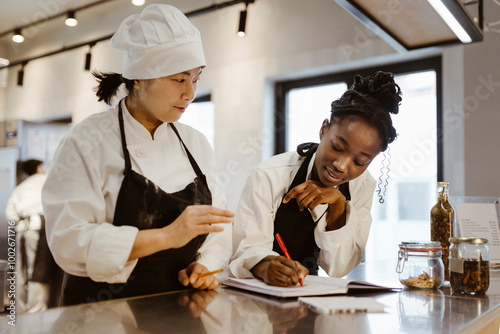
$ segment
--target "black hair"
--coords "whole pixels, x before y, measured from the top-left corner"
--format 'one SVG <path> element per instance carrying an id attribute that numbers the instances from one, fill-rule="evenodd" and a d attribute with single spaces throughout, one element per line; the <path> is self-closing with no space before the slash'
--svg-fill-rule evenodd
<path id="1" fill-rule="evenodd" d="M 21 168 L 26 174 L 30 176 L 36 174 L 38 166 L 42 165 L 43 163 L 43 161 L 35 159 L 28 159 L 30 160 L 23 161 L 21 164 Z"/>
<path id="2" fill-rule="evenodd" d="M 331 107 L 330 125 L 331 124 L 345 120 L 354 121 L 361 120 L 377 129 L 379 136 L 382 141 L 381 150 L 384 154 L 377 190 L 380 204 L 384 202 L 384 196 L 387 189 L 390 167 L 390 156 L 388 148 L 388 144 L 392 143 L 397 137 L 396 129 L 394 128 L 392 123 L 391 114 L 398 114 L 402 94 L 399 86 L 395 83 L 393 73 L 387 72 L 377 71 L 374 76 L 361 77 L 360 75 L 355 75 L 353 85 L 338 99 L 332 102 Z"/>
<path id="3" fill-rule="evenodd" d="M 124 83 L 129 95 L 133 92 L 134 80 L 123 78 L 121 74 L 110 72 L 106 73 L 97 71 L 93 71 L 92 74 L 96 79 L 98 81 L 98 85 L 95 89 L 96 95 L 98 97 L 98 101 L 103 101 L 107 104 L 110 105 L 113 98 L 116 95 L 121 84 Z"/>
<path id="4" fill-rule="evenodd" d="M 385 151 L 390 143 L 396 139 L 397 135 L 396 131 L 392 124 L 392 120 L 390 114 L 397 114 L 399 111 L 399 106 L 402 99 L 400 87 L 396 84 L 392 73 L 379 71 L 373 76 L 362 77 L 359 75 L 355 75 L 353 85 L 338 99 L 332 102 L 330 124 L 347 119 L 353 121 L 362 120 L 377 129 L 382 143 L 381 151 Z"/>

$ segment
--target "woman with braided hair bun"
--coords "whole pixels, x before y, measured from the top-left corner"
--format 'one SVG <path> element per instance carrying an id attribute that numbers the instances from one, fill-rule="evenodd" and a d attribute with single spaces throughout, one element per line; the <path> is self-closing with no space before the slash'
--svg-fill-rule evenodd
<path id="1" fill-rule="evenodd" d="M 317 275 L 320 265 L 331 277 L 343 277 L 362 261 L 372 219 L 370 213 L 376 182 L 367 169 L 376 156 L 387 149 L 388 145 L 394 141 L 397 135 L 392 123 L 391 114 L 397 114 L 402 94 L 391 72 L 377 72 L 374 76 L 362 77 L 356 74 L 352 87 L 331 104 L 331 117 L 323 121 L 320 130 L 320 143 L 307 143 L 299 145 L 296 152 L 287 152 L 268 159 L 254 169 L 246 182 L 235 216 L 233 234 L 234 253 L 230 265 L 232 275 L 238 278 L 258 277 L 270 285 L 283 286 L 295 285 L 308 274 Z M 285 258 L 275 238 L 278 232 L 281 236 L 293 261 Z"/>

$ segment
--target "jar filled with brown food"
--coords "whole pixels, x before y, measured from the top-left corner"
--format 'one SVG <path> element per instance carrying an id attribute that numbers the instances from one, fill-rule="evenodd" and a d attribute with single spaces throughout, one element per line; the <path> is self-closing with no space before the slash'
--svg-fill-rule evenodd
<path id="1" fill-rule="evenodd" d="M 448 259 L 449 255 L 448 250 L 450 243 L 448 238 L 453 237 L 453 230 L 454 214 L 455 212 L 448 200 L 449 194 L 449 182 L 437 182 L 437 193 L 438 201 L 432 208 L 430 212 L 431 228 L 431 240 L 440 242 L 444 249 L 442 253 L 442 258 L 445 270 L 445 280 L 449 280 L 449 266 Z"/>
<path id="2" fill-rule="evenodd" d="M 458 293 L 474 295 L 480 295 L 485 294 L 489 287 L 489 249 L 487 243 L 487 239 L 481 238 L 450 238 L 451 245 L 449 250 L 450 278 L 450 283 L 453 293 Z"/>
<path id="3" fill-rule="evenodd" d="M 442 286 L 444 279 L 444 268 L 442 260 L 442 248 L 440 242 L 424 241 L 404 241 L 399 245 L 398 260 L 396 271 L 399 275 L 400 282 L 406 287 L 416 289 L 436 289 Z"/>

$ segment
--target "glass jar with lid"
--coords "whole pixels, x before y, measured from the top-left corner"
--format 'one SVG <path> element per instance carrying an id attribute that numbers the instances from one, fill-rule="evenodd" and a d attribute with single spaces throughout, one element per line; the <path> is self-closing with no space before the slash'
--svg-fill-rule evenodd
<path id="1" fill-rule="evenodd" d="M 468 294 L 475 295 L 485 294 L 489 287 L 489 249 L 487 243 L 487 239 L 470 237 L 468 238 L 458 238 L 454 237 L 450 239 L 449 259 L 450 283 L 453 294 L 454 293 Z"/>
<path id="2" fill-rule="evenodd" d="M 409 288 L 424 289 L 436 289 L 442 286 L 444 279 L 444 267 L 442 259 L 442 247 L 440 242 L 434 241 L 406 241 L 399 244 L 398 261 L 396 270 L 399 274 L 399 281 L 405 286 Z"/>

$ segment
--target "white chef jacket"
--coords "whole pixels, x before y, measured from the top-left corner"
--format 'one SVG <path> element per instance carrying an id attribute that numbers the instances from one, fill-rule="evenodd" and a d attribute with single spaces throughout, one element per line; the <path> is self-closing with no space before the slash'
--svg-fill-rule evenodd
<path id="1" fill-rule="evenodd" d="M 112 225 L 118 195 L 124 175 L 124 162 L 118 117 L 118 107 L 92 115 L 72 128 L 59 145 L 49 169 L 48 178 L 43 188 L 42 199 L 46 220 L 48 244 L 58 265 L 71 275 L 89 277 L 96 282 L 125 283 L 138 260 L 127 261 L 138 232 L 137 227 Z M 125 135 L 133 170 L 149 179 L 165 192 L 171 193 L 184 189 L 196 176 L 182 145 L 171 127 L 164 123 L 156 129 L 153 140 L 148 130 L 132 117 L 122 100 Z M 202 134 L 189 126 L 175 122 L 181 137 L 205 175 L 212 194 L 212 205 L 221 208 L 227 207 L 223 191 L 216 181 L 215 160 L 211 146 Z M 231 238 L 231 224 L 222 224 L 224 232 L 210 233 L 200 249 L 198 262 L 213 270 L 226 267 L 232 251 Z"/>
<path id="2" fill-rule="evenodd" d="M 10 222 L 10 220 L 18 222 L 19 228 L 23 229 L 25 225 L 29 223 L 29 230 L 40 230 L 41 226 L 41 221 L 38 215 L 43 215 L 43 210 L 41 196 L 42 187 L 46 179 L 46 174 L 37 174 L 32 175 L 27 178 L 16 187 L 13 192 L 7 203 L 6 210 L 6 217 Z M 31 219 L 21 221 L 22 218 L 29 218 Z"/>
<path id="3" fill-rule="evenodd" d="M 246 182 L 235 214 L 233 232 L 233 247 L 235 251 L 230 263 L 231 274 L 238 278 L 254 277 L 250 271 L 257 263 L 268 256 L 280 255 L 272 250 L 274 238 L 274 221 L 276 213 L 296 174 L 305 158 L 294 152 L 289 152 L 272 157 L 258 165 L 251 173 Z M 315 240 L 320 250 L 318 263 L 331 277 L 342 277 L 356 267 L 364 259 L 364 251 L 372 220 L 370 212 L 376 182 L 367 169 L 363 174 L 349 182 L 351 200 L 347 202 L 346 211 L 346 224 L 342 228 L 332 231 L 326 231 L 326 215 L 322 215 L 328 207 L 327 203 L 319 205 L 313 210 L 309 210 L 315 221 L 321 217 L 314 231 Z M 315 153 L 309 164 L 306 179 L 310 180 L 315 157 Z"/>

